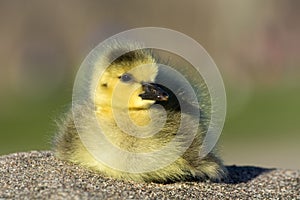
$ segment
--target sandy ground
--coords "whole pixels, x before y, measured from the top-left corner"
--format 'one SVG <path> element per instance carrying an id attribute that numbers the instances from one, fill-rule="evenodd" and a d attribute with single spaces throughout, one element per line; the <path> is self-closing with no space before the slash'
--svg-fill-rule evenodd
<path id="1" fill-rule="evenodd" d="M 106 178 L 75 165 L 64 162 L 55 158 L 51 152 L 43 152 L 31 151 L 33 152 L 11 154 L 0 157 L 0 199 L 300 199 L 300 170 L 272 169 L 253 167 L 228 166 L 229 174 L 229 178 L 221 183 L 201 182 L 194 181 L 188 182 L 180 182 L 167 184 L 147 183 L 139 183 L 122 181 Z"/>

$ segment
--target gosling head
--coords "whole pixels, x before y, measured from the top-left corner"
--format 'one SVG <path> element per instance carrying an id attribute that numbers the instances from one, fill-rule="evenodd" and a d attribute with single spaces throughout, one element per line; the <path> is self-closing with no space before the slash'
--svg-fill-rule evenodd
<path id="1" fill-rule="evenodd" d="M 112 62 L 110 66 L 104 71 L 98 83 L 95 96 L 95 103 L 97 106 L 109 108 L 113 107 L 119 109 L 127 109 L 132 110 L 147 109 L 157 101 L 167 101 L 169 96 L 158 84 L 154 83 L 158 72 L 158 67 L 150 53 L 140 50 L 134 51 L 124 54 Z"/>

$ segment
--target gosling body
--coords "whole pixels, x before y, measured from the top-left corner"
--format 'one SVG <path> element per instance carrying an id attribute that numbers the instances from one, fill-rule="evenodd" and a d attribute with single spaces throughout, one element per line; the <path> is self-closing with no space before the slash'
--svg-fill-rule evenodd
<path id="1" fill-rule="evenodd" d="M 189 102 L 185 102 L 187 108 L 186 113 L 182 111 L 175 93 L 160 85 L 154 83 L 159 74 L 159 70 L 154 57 L 150 51 L 138 50 L 124 54 L 113 61 L 99 79 L 95 80 L 96 90 L 85 103 L 70 110 L 58 123 L 58 132 L 55 137 L 53 148 L 56 156 L 61 159 L 76 163 L 96 172 L 106 176 L 124 180 L 132 180 L 142 182 L 163 182 L 189 180 L 194 178 L 202 180 L 208 179 L 213 180 L 219 180 L 226 176 L 226 169 L 214 150 L 203 157 L 201 155 L 201 148 L 207 129 L 206 121 L 201 117 L 197 123 L 183 125 L 182 130 L 188 130 L 193 129 L 198 130 L 190 142 L 188 147 L 171 163 L 154 170 L 139 172 L 132 172 L 132 170 L 122 170 L 112 167 L 98 159 L 89 150 L 105 156 L 111 156 L 111 152 L 105 152 L 101 146 L 94 145 L 86 146 L 90 144 L 82 141 L 92 141 L 98 129 L 91 122 L 95 116 L 100 125 L 102 131 L 109 142 L 119 148 L 134 153 L 147 153 L 166 147 L 171 149 L 157 154 L 149 159 L 149 163 L 143 163 L 133 158 L 124 158 L 125 154 L 115 155 L 113 163 L 122 168 L 142 168 L 147 165 L 154 165 L 161 162 L 182 150 L 186 143 L 188 133 L 179 134 L 180 120 L 184 117 L 193 121 L 195 117 L 189 110 L 202 109 L 193 107 Z M 126 126 L 128 116 L 137 126 L 148 126 L 144 131 L 124 130 L 119 128 L 121 123 Z M 80 119 L 85 126 L 80 136 L 73 116 Z M 152 134 L 152 130 L 157 128 L 156 124 L 164 124 L 156 134 Z M 107 58 L 121 47 L 117 46 L 107 53 Z M 169 148 L 168 145 L 176 136 L 177 142 Z M 162 122 L 161 116 L 166 116 L 166 120 Z M 100 65 L 104 62 L 100 60 L 96 65 Z M 116 121 L 116 114 L 121 119 Z M 133 136 L 128 132 L 136 132 Z M 151 117 L 148 115 L 151 109 Z"/>

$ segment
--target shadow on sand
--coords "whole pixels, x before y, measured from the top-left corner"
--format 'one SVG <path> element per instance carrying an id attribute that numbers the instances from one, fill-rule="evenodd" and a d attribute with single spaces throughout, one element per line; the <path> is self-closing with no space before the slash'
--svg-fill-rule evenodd
<path id="1" fill-rule="evenodd" d="M 234 165 L 230 166 L 226 166 L 226 167 L 228 171 L 228 176 L 226 179 L 219 181 L 222 183 L 232 184 L 245 183 L 251 180 L 264 173 L 267 173 L 274 170 L 275 169 L 257 167 L 253 166 L 239 166 Z"/>

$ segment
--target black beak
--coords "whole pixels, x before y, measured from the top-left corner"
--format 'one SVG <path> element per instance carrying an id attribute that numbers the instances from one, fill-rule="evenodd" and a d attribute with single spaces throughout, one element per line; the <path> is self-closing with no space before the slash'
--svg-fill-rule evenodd
<path id="1" fill-rule="evenodd" d="M 167 101 L 169 97 L 168 93 L 166 92 L 157 85 L 158 84 L 152 83 L 144 83 L 146 82 L 142 83 L 143 89 L 144 91 L 145 92 L 139 95 L 143 100 L 165 101 Z"/>

